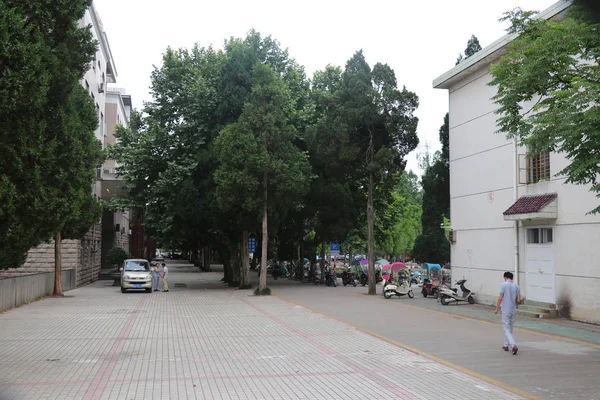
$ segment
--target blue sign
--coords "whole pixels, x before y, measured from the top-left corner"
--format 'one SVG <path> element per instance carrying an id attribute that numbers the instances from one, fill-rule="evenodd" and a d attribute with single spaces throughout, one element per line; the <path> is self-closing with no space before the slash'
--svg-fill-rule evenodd
<path id="1" fill-rule="evenodd" d="M 339 254 L 340 248 L 340 244 L 338 243 L 330 242 L 330 252 L 338 252 Z"/>
<path id="2" fill-rule="evenodd" d="M 248 244 L 249 250 L 247 250 L 251 253 L 255 253 L 256 251 L 256 237 L 254 236 L 250 236 L 248 239 Z"/>

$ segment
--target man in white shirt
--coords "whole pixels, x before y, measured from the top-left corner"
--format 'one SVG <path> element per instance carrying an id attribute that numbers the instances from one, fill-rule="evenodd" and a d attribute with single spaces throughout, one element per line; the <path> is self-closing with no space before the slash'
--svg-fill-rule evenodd
<path id="1" fill-rule="evenodd" d="M 168 276 L 168 269 L 165 263 L 162 263 L 162 272 L 161 276 L 163 284 L 163 292 L 169 292 L 167 280 Z"/>
<path id="2" fill-rule="evenodd" d="M 503 350 L 508 352 L 511 347 L 512 349 L 512 354 L 516 355 L 518 351 L 513 334 L 513 328 L 517 311 L 517 306 L 520 302 L 520 288 L 513 280 L 513 274 L 510 272 L 504 272 L 504 283 L 500 286 L 500 291 L 495 310 L 495 314 L 497 314 L 500 307 L 502 312 L 502 321 L 504 333 L 504 341 Z"/>

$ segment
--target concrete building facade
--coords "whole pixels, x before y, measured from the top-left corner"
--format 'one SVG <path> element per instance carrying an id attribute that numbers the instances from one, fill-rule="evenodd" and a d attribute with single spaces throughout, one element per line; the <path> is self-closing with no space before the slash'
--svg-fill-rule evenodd
<path id="1" fill-rule="evenodd" d="M 600 270 L 596 265 L 600 256 L 600 216 L 586 214 L 597 206 L 598 201 L 588 186 L 565 184 L 566 176 L 556 175 L 569 163 L 564 154 L 546 153 L 532 157 L 528 153 L 528 149 L 496 132 L 496 106 L 492 100 L 497 88 L 488 85 L 492 79 L 488 68 L 501 57 L 514 36 L 508 34 L 466 60 L 435 80 L 434 87 L 448 90 L 450 119 L 450 184 L 452 237 L 451 255 L 453 279 L 466 277 L 477 295 L 478 302 L 494 304 L 504 271 L 514 271 L 525 299 L 556 305 L 563 314 L 577 320 L 600 323 Z M 569 6 L 570 1 L 559 1 L 540 14 L 539 18 L 555 18 L 559 20 Z"/>

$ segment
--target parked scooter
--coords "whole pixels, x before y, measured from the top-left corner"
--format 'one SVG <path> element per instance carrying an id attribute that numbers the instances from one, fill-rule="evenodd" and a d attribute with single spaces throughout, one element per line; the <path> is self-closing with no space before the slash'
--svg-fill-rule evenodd
<path id="1" fill-rule="evenodd" d="M 382 290 L 382 294 L 387 300 L 394 296 L 398 296 L 399 297 L 407 295 L 410 298 L 414 298 L 414 294 L 407 279 L 399 279 L 398 284 L 395 284 L 391 275 L 389 281 L 384 281 Z"/>
<path id="2" fill-rule="evenodd" d="M 423 282 L 422 289 L 421 294 L 422 292 L 423 297 L 431 296 L 435 298 L 436 300 L 439 296 L 439 292 L 438 288 L 429 278 L 425 278 Z"/>
<path id="3" fill-rule="evenodd" d="M 330 286 L 337 287 L 337 276 L 336 276 L 331 268 L 327 268 L 326 274 L 325 277 L 325 282 L 327 286 Z"/>
<path id="4" fill-rule="evenodd" d="M 342 280 L 343 286 L 347 286 L 348 284 L 352 284 L 355 288 L 357 285 L 356 278 L 354 273 L 352 272 L 351 267 L 348 267 L 342 274 Z"/>
<path id="5" fill-rule="evenodd" d="M 360 277 L 360 283 L 362 286 L 366 286 L 368 283 L 368 276 L 367 274 L 363 272 Z M 375 273 L 376 283 L 378 283 L 382 281 L 383 279 L 381 275 L 381 272 L 377 270 Z"/>
<path id="6" fill-rule="evenodd" d="M 474 294 L 476 294 L 464 286 L 467 280 L 463 278 L 455 283 L 460 287 L 462 293 L 459 296 L 457 288 L 446 288 L 442 287 L 439 292 L 440 297 L 440 301 L 442 305 L 448 305 L 452 300 L 457 302 L 462 301 L 468 301 L 470 305 L 475 303 Z"/>

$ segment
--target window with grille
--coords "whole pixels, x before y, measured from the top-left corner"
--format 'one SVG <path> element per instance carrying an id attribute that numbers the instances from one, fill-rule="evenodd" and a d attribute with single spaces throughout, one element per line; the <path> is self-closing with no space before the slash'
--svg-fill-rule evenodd
<path id="1" fill-rule="evenodd" d="M 549 152 L 545 151 L 537 155 L 532 155 L 527 158 L 527 164 L 528 178 L 527 183 L 536 183 L 541 181 L 550 180 L 550 161 Z"/>
<path id="2" fill-rule="evenodd" d="M 552 228 L 532 228 L 527 230 L 527 244 L 544 244 L 553 242 L 553 232 Z"/>

